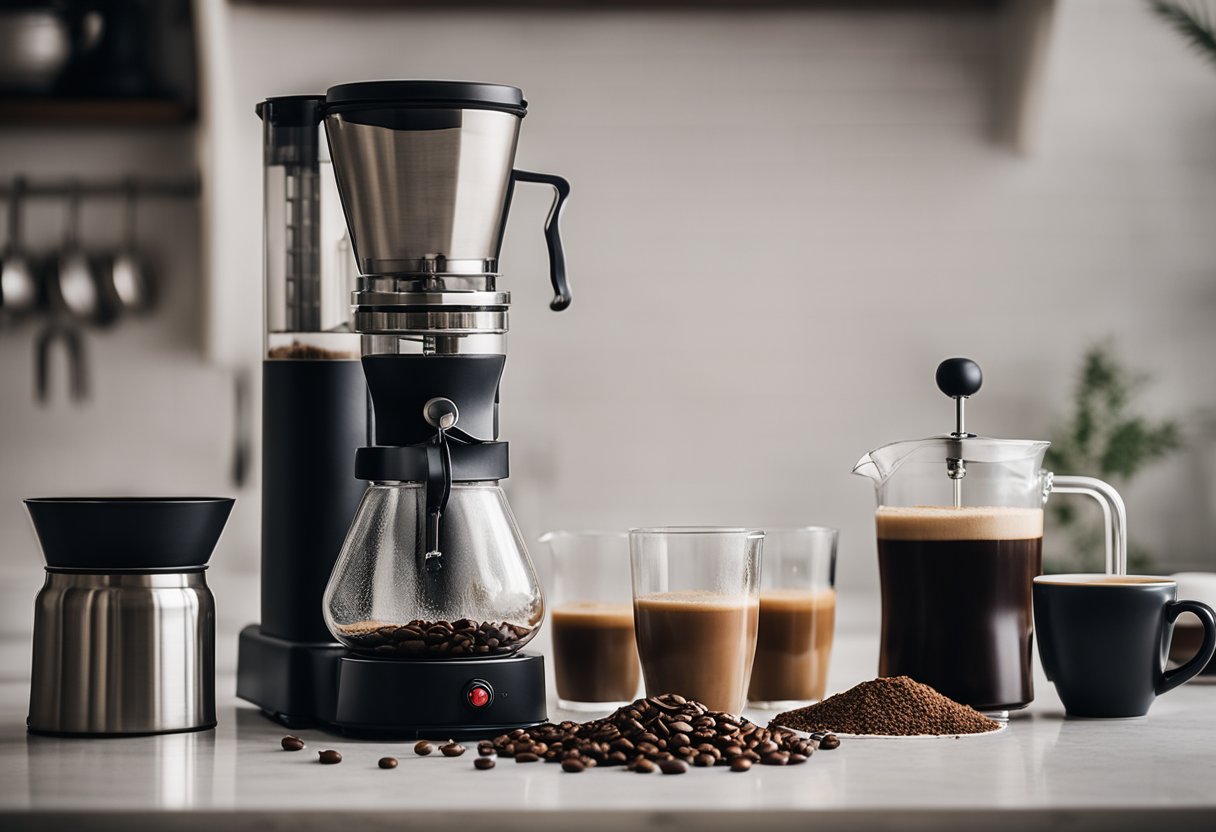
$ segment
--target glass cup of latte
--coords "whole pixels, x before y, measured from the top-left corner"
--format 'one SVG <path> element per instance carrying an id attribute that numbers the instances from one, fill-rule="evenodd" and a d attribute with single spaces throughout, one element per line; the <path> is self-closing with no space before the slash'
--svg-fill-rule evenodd
<path id="1" fill-rule="evenodd" d="M 677 694 L 713 709 L 738 715 L 745 704 L 756 648 L 763 531 L 740 528 L 708 527 L 668 527 L 630 530 L 629 538 L 637 645 L 647 695 Z"/>
<path id="2" fill-rule="evenodd" d="M 765 529 L 764 561 L 761 573 L 757 642 L 748 695 L 749 703 L 754 708 L 785 710 L 821 700 L 824 696 L 835 625 L 836 593 L 834 586 L 836 553 L 838 533 L 835 528 L 811 527 Z"/>
<path id="3" fill-rule="evenodd" d="M 635 639 L 629 555 L 629 537 L 625 531 L 552 531 L 540 537 L 540 541 L 549 550 L 553 576 L 550 597 L 550 621 L 555 679 L 559 707 L 570 710 L 607 712 L 634 700 L 638 691 L 640 671 Z"/>

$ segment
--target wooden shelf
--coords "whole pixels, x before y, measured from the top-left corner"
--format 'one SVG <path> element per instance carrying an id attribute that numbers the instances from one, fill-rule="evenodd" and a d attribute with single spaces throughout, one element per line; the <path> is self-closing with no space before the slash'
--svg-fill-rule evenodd
<path id="1" fill-rule="evenodd" d="M 301 9 L 367 7 L 434 10 L 441 9 L 466 9 L 470 8 L 507 10 L 525 8 L 534 8 L 554 10 L 587 10 L 602 11 L 616 9 L 631 11 L 658 10 L 664 11 L 685 10 L 692 12 L 700 10 L 728 9 L 752 11 L 792 8 L 851 10 L 878 10 L 882 9 L 915 11 L 954 10 L 990 10 L 1003 4 L 1004 0 L 918 0 L 914 4 L 904 0 L 231 0 L 236 4 L 288 7 Z"/>
<path id="2" fill-rule="evenodd" d="M 180 101 L 171 99 L 111 99 L 89 98 L 75 99 L 46 97 L 0 97 L 0 126 L 149 126 L 185 124 L 194 120 L 195 109 Z"/>

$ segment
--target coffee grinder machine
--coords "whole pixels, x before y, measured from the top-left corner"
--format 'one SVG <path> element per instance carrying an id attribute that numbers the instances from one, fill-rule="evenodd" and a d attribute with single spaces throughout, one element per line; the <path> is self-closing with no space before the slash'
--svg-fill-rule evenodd
<path id="1" fill-rule="evenodd" d="M 363 368 L 374 409 L 375 443 L 353 453 L 356 477 L 369 483 L 344 542 L 327 554 L 334 569 L 322 597 L 297 599 L 320 613 L 339 646 L 311 647 L 314 702 L 311 714 L 286 714 L 253 699 L 288 725 L 303 719 L 349 733 L 402 736 L 479 736 L 545 721 L 543 658 L 520 650 L 535 634 L 544 614 L 540 586 L 499 481 L 509 476 L 507 443 L 498 440 L 498 386 L 504 365 L 509 293 L 498 289 L 497 259 L 516 182 L 537 182 L 554 188 L 555 199 L 545 226 L 555 311 L 570 304 L 558 219 L 570 188 L 563 178 L 513 169 L 519 127 L 527 107 L 520 90 L 507 86 L 450 82 L 384 81 L 331 87 L 320 107 L 357 268 L 353 328 L 360 336 Z"/>

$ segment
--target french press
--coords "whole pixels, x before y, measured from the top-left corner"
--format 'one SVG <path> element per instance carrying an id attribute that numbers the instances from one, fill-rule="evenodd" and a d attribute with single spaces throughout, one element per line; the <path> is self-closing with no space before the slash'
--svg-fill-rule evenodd
<path id="1" fill-rule="evenodd" d="M 1056 476 L 1042 468 L 1048 441 L 990 439 L 966 432 L 964 403 L 981 389 L 983 375 L 977 363 L 963 357 L 942 361 L 936 372 L 937 388 L 955 401 L 955 429 L 947 435 L 888 444 L 863 456 L 852 471 L 873 481 L 877 496 L 876 526 L 882 601 L 880 676 L 908 675 L 955 700 L 1000 717 L 1033 701 L 1031 585 L 1042 570 L 1043 507 L 1052 492 L 1090 495 L 1101 504 L 1106 518 L 1106 571 L 1122 575 L 1126 570 L 1126 511 L 1120 495 L 1106 482 L 1088 477 Z"/>

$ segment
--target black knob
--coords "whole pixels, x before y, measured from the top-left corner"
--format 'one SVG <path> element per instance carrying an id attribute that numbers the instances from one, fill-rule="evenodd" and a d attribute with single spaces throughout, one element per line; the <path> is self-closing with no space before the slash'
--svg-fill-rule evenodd
<path id="1" fill-rule="evenodd" d="M 946 395 L 953 398 L 968 397 L 978 392 L 982 385 L 982 373 L 978 363 L 966 358 L 950 358 L 940 363 L 936 372 L 936 383 L 939 389 Z"/>

